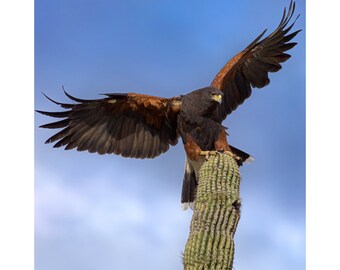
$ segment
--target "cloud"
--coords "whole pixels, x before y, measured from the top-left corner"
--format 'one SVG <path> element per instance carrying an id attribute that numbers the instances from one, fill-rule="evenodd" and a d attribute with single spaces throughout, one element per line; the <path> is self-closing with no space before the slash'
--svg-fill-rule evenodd
<path id="1" fill-rule="evenodd" d="M 189 226 L 192 212 L 182 212 L 177 201 L 177 196 L 171 192 L 167 194 L 155 194 L 156 198 L 146 199 L 141 189 L 142 185 L 138 187 L 139 194 L 126 184 L 130 180 L 131 186 L 136 182 L 128 178 L 123 186 L 111 181 L 109 177 L 104 175 L 75 182 L 68 182 L 54 172 L 48 172 L 38 168 L 36 171 L 35 220 L 37 263 L 41 268 L 58 269 L 73 269 L 80 264 L 93 265 L 92 269 L 99 268 L 104 269 L 109 266 L 121 269 L 130 269 L 134 267 L 154 268 L 156 264 L 161 268 L 165 259 L 169 261 L 169 270 L 181 267 L 180 253 L 184 250 L 189 231 Z M 260 197 L 255 198 L 244 194 L 247 199 L 243 205 L 241 218 L 235 240 L 236 245 L 235 264 L 236 269 L 248 269 L 255 266 L 264 270 L 269 269 L 274 265 L 279 269 L 287 268 L 296 269 L 304 265 L 305 236 L 304 231 L 304 219 L 293 220 L 290 216 L 285 215 L 286 211 L 278 206 L 275 200 L 268 204 L 267 199 Z M 126 263 L 130 255 L 134 253 L 143 266 L 133 261 Z"/>
<path id="2" fill-rule="evenodd" d="M 185 243 L 188 236 L 191 212 L 183 213 L 179 204 L 174 203 L 178 198 L 173 195 L 158 194 L 159 200 L 146 200 L 144 196 L 129 191 L 129 187 L 114 183 L 104 176 L 73 183 L 64 181 L 56 172 L 50 172 L 37 168 L 36 173 L 35 202 L 35 225 L 36 263 L 37 269 L 80 269 L 78 265 L 88 268 L 92 264 L 94 269 L 134 269 L 142 266 L 147 268 L 164 265 L 164 259 L 169 261 L 169 269 L 179 268 L 181 264 L 181 253 L 184 249 Z M 130 254 L 135 254 L 135 260 L 130 259 Z M 157 205 L 152 203 L 158 201 Z"/>
<path id="3" fill-rule="evenodd" d="M 44 171 L 36 170 L 35 204 L 36 226 L 36 233 L 47 236 L 51 236 L 68 233 L 70 227 L 74 227 L 78 232 L 82 230 L 89 230 L 96 233 L 105 234 L 114 234 L 125 228 L 114 227 L 112 224 L 133 224 L 133 226 L 147 226 L 150 222 L 150 212 L 147 213 L 150 201 L 145 200 L 142 194 L 138 197 L 134 191 L 129 192 L 127 186 L 122 188 L 118 183 L 113 183 L 108 178 L 102 177 L 95 179 L 87 179 L 81 182 L 71 183 L 66 183 L 58 175 Z M 155 211 L 160 213 L 164 218 L 166 211 L 160 211 L 163 209 L 170 209 L 175 210 L 173 202 L 175 198 L 168 196 L 163 196 L 163 199 L 153 207 Z M 162 218 L 156 223 L 164 224 Z M 181 220 L 175 218 L 170 221 L 174 222 Z M 156 229 L 160 232 L 163 230 L 161 226 Z"/>
<path id="4" fill-rule="evenodd" d="M 286 205 L 282 205 L 274 198 L 263 196 L 254 197 L 254 195 L 248 194 L 244 194 L 244 198 L 241 217 L 235 237 L 236 247 L 234 265 L 236 269 L 258 269 L 267 270 L 275 268 L 276 270 L 287 269 L 296 270 L 305 268 L 305 221 L 304 216 L 295 218 L 289 210 Z"/>

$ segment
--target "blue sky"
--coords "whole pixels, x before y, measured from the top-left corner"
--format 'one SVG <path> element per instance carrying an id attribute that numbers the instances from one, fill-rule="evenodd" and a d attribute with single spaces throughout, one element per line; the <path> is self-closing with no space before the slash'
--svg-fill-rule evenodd
<path id="1" fill-rule="evenodd" d="M 289 1 L 185 1 L 35 1 L 35 109 L 57 111 L 58 107 L 44 98 L 41 91 L 56 100 L 66 101 L 61 86 L 79 98 L 98 98 L 100 93 L 115 92 L 136 92 L 167 97 L 186 93 L 209 84 L 225 62 L 249 44 L 263 29 L 274 30 L 281 18 L 283 8 Z M 155 160 L 133 160 L 110 155 L 99 155 L 53 148 L 43 143 L 54 132 L 37 128 L 52 119 L 36 114 L 35 148 L 35 269 L 123 269 L 181 269 L 181 257 L 188 235 L 192 211 L 183 212 L 180 207 L 180 194 L 185 155 L 180 143 Z M 234 265 L 235 269 L 303 269 L 305 264 L 305 1 L 297 1 L 297 14 L 302 13 L 294 29 L 304 29 L 295 39 L 299 44 L 289 52 L 293 55 L 278 73 L 270 74 L 271 84 L 262 90 L 256 89 L 248 100 L 223 123 L 229 127 L 229 142 L 255 156 L 255 163 L 241 167 L 242 216 L 235 236 L 236 247 Z"/>

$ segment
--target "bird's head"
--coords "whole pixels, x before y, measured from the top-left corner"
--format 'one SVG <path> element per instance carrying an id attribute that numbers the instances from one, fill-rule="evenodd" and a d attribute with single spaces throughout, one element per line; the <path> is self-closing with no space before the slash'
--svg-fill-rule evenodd
<path id="1" fill-rule="evenodd" d="M 222 103 L 223 93 L 223 92 L 217 89 L 213 88 L 209 88 L 208 92 L 209 92 L 211 100 L 214 102 L 216 102 L 220 104 Z"/>
<path id="2" fill-rule="evenodd" d="M 182 108 L 189 110 L 191 114 L 203 116 L 214 114 L 215 110 L 219 107 L 222 102 L 223 98 L 223 92 L 215 88 L 211 87 L 206 87 L 194 91 L 182 97 Z"/>
<path id="3" fill-rule="evenodd" d="M 222 91 L 218 89 L 211 87 L 206 87 L 194 91 L 188 94 L 187 96 L 191 99 L 194 97 L 196 98 L 194 100 L 198 103 L 200 102 L 208 104 L 214 104 L 218 103 L 221 104 L 223 99 L 223 95 L 224 95 Z"/>

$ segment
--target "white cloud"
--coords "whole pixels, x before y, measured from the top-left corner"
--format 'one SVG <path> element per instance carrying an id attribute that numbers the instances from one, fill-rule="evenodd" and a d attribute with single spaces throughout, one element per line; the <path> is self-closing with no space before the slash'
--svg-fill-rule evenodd
<path id="1" fill-rule="evenodd" d="M 107 234 L 113 233 L 118 229 L 111 224 L 120 223 L 143 225 L 146 221 L 145 207 L 139 199 L 119 189 L 119 186 L 113 187 L 111 183 L 104 179 L 93 179 L 79 183 L 65 183 L 58 176 L 37 170 L 36 174 L 35 203 L 35 209 L 36 233 L 46 236 L 51 236 L 68 233 L 71 228 L 79 233 L 86 229 L 96 233 Z"/>
<path id="2" fill-rule="evenodd" d="M 158 194 L 159 199 L 146 200 L 144 194 L 129 193 L 128 186 L 122 187 L 102 175 L 95 179 L 84 179 L 80 182 L 73 183 L 67 182 L 53 172 L 42 171 L 39 167 L 36 171 L 35 204 L 36 260 L 37 269 L 74 269 L 75 265 L 94 265 L 92 269 L 109 269 L 108 266 L 115 269 L 134 269 L 142 263 L 144 268 L 162 267 L 164 260 L 169 261 L 169 269 L 178 269 L 181 265 L 181 253 L 184 249 L 188 235 L 191 213 L 186 213 L 181 210 L 177 196 L 162 194 Z M 131 254 L 136 254 L 134 260 L 130 260 Z"/>
<path id="3" fill-rule="evenodd" d="M 57 261 L 65 260 L 62 269 L 72 269 L 73 265 L 82 261 L 90 263 L 98 262 L 98 256 L 109 265 L 117 267 L 126 266 L 126 261 L 132 253 L 145 262 L 142 266 L 147 268 L 149 262 L 153 262 L 152 266 L 161 265 L 163 260 L 168 260 L 173 270 L 181 266 L 180 254 L 184 249 L 188 235 L 191 216 L 192 212 L 185 212 L 181 211 L 177 195 L 172 192 L 159 194 L 155 193 L 151 199 L 145 197 L 149 188 L 141 183 L 138 187 L 134 187 L 136 180 L 125 178 L 125 185 L 110 180 L 109 176 L 103 175 L 75 182 L 67 182 L 55 173 L 36 169 L 35 210 L 36 232 L 37 252 L 38 257 L 37 264 L 45 267 L 53 264 Z M 242 214 L 236 236 L 236 245 L 235 268 L 240 270 L 255 267 L 259 269 L 266 270 L 266 265 L 271 266 L 276 265 L 278 270 L 289 267 L 293 270 L 304 265 L 304 259 L 305 239 L 303 218 L 294 221 L 291 216 L 286 216 L 274 200 L 269 204 L 265 198 L 247 196 L 247 201 L 243 201 Z M 136 262 L 129 262 L 130 267 L 136 266 Z M 74 258 L 74 250 L 78 250 L 79 254 Z M 45 262 L 41 262 L 42 258 L 48 258 Z M 294 265 L 287 265 L 288 262 L 294 262 Z M 108 251 L 103 251 L 104 246 Z M 131 186 L 127 184 L 131 180 Z"/>
<path id="4" fill-rule="evenodd" d="M 278 270 L 288 269 L 295 270 L 305 267 L 305 228 L 303 216 L 294 219 L 290 212 L 285 209 L 285 205 L 281 205 L 273 198 L 269 198 L 265 196 L 253 197 L 255 196 L 247 193 L 246 201 L 243 202 L 241 217 L 235 239 L 236 248 L 235 255 L 235 268 L 240 270 L 245 269 L 257 269 L 268 270 L 274 267 Z"/>

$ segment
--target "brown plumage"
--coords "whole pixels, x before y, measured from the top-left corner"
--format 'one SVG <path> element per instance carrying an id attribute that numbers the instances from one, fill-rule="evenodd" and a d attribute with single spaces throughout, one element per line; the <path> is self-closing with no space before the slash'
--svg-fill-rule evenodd
<path id="1" fill-rule="evenodd" d="M 250 157 L 250 155 L 228 144 L 226 131 L 221 122 L 251 95 L 252 88 L 261 88 L 269 84 L 268 72 L 276 72 L 282 68 L 281 63 L 289 59 L 290 55 L 285 52 L 295 46 L 296 42 L 290 42 L 301 30 L 289 33 L 295 22 L 288 26 L 295 9 L 295 3 L 291 1 L 288 11 L 284 10 L 283 17 L 276 30 L 268 36 L 261 40 L 265 32 L 261 33 L 253 42 L 229 61 L 225 65 L 216 76 L 209 87 L 202 88 L 182 96 L 170 98 L 163 98 L 133 93 L 117 94 L 106 94 L 105 98 L 93 100 L 87 100 L 76 98 L 65 92 L 68 98 L 75 102 L 71 104 L 60 103 L 48 98 L 48 99 L 67 110 L 62 112 L 53 112 L 37 111 L 45 115 L 62 119 L 59 121 L 43 125 L 41 127 L 61 130 L 46 141 L 46 143 L 55 142 L 54 148 L 64 146 L 66 150 L 75 149 L 82 151 L 96 152 L 100 154 L 116 154 L 124 157 L 141 158 L 153 158 L 167 151 L 170 145 L 175 145 L 181 136 L 187 155 L 187 160 L 182 192 L 182 203 L 193 203 L 198 180 L 198 171 L 203 161 L 202 155 L 207 154 L 211 151 L 224 151 L 231 152 L 240 165 Z"/>
<path id="2" fill-rule="evenodd" d="M 262 36 L 265 34 L 266 30 L 261 33 L 257 38 L 242 51 L 232 58 L 218 73 L 211 84 L 212 87 L 219 89 L 224 92 L 224 99 L 222 103 L 221 110 L 222 119 L 224 119 L 250 96 L 252 91 L 251 87 L 261 88 L 269 84 L 270 81 L 268 77 L 269 72 L 278 72 L 282 67 L 280 63 L 284 62 L 291 57 L 286 51 L 294 47 L 297 43 L 291 41 L 301 30 L 288 34 L 296 20 L 288 27 L 287 26 L 293 16 L 295 9 L 295 2 L 291 2 L 287 13 L 285 8 L 281 21 L 275 31 L 265 38 L 261 40 Z M 296 19 L 300 16 L 298 15 Z"/>
<path id="3" fill-rule="evenodd" d="M 43 114 L 54 117 L 67 119 L 40 126 L 44 128 L 63 128 L 62 130 L 47 140 L 46 143 L 58 142 L 53 147 L 58 147 L 65 146 L 66 150 L 75 148 L 79 151 L 87 150 L 92 153 L 96 152 L 100 154 L 112 153 L 126 157 L 141 158 L 153 158 L 168 150 L 169 145 L 175 145 L 178 139 L 177 132 L 177 115 L 179 111 L 178 101 L 180 99 L 176 97 L 168 99 L 131 93 L 125 94 L 106 94 L 107 98 L 94 100 L 89 100 L 79 99 L 72 96 L 65 91 L 65 94 L 71 99 L 78 103 L 74 104 L 66 104 L 57 102 L 49 98 L 53 102 L 68 110 L 64 112 L 51 112 L 37 111 Z"/>

